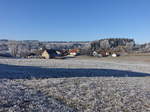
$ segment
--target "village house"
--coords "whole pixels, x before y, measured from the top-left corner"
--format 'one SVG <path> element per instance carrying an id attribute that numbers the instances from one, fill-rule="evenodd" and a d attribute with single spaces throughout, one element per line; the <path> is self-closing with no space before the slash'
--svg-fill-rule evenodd
<path id="1" fill-rule="evenodd" d="M 57 57 L 57 53 L 56 50 L 50 49 L 49 50 L 47 49 L 43 51 L 42 56 L 42 57 L 46 59 L 55 58 L 56 55 Z"/>
<path id="2" fill-rule="evenodd" d="M 109 52 L 101 51 L 94 51 L 92 55 L 96 57 L 106 57 L 110 55 L 110 53 Z"/>
<path id="3" fill-rule="evenodd" d="M 43 51 L 41 55 L 44 59 L 49 59 L 53 58 L 58 59 L 64 59 L 64 57 L 62 55 L 61 51 L 52 49 L 47 49 Z"/>
<path id="4" fill-rule="evenodd" d="M 79 50 L 77 49 L 70 49 L 69 51 L 69 55 L 72 56 L 77 56 L 79 54 Z"/>
<path id="5" fill-rule="evenodd" d="M 111 57 L 112 55 L 112 57 L 116 57 L 120 56 L 119 53 L 112 53 Z"/>
<path id="6" fill-rule="evenodd" d="M 66 56 L 69 55 L 69 51 L 64 49 L 62 51 L 61 49 L 61 54 L 62 56 Z"/>

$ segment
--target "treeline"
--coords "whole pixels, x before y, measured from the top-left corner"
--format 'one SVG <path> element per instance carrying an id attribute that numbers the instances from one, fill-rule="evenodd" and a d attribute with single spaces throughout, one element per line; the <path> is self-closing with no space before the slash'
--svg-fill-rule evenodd
<path id="1" fill-rule="evenodd" d="M 80 41 L 74 42 L 66 42 L 62 41 L 64 42 L 59 41 L 59 42 L 54 41 L 50 42 L 43 41 L 43 42 L 36 40 L 29 40 L 19 41 L 11 40 L 1 39 L 0 42 L 0 54 L 9 54 L 14 57 L 25 57 L 29 54 L 38 50 L 42 48 L 51 49 L 67 49 L 82 48 L 88 44 L 88 42 L 78 42 Z"/>
<path id="2" fill-rule="evenodd" d="M 135 42 L 134 39 L 122 38 L 107 38 L 109 39 L 104 39 L 98 40 L 91 42 L 91 49 L 92 51 L 101 50 L 114 50 L 119 47 L 123 47 L 127 49 L 131 49 L 135 46 Z"/>
<path id="3" fill-rule="evenodd" d="M 150 43 L 140 44 L 136 44 L 134 40 L 135 39 L 125 38 L 105 38 L 107 39 L 102 39 L 93 41 L 91 42 L 89 47 L 87 48 L 83 48 L 82 50 L 82 54 L 92 55 L 94 51 L 98 52 L 101 53 L 99 52 L 104 52 L 119 53 L 120 55 L 124 55 L 130 53 L 150 53 Z"/>
<path id="4" fill-rule="evenodd" d="M 89 41 L 51 41 L 41 41 L 43 42 L 36 40 L 28 40 L 20 41 L 1 39 L 0 42 L 0 55 L 5 55 L 3 54 L 10 56 L 8 55 L 15 57 L 25 57 L 29 54 L 34 52 L 40 49 L 40 48 L 53 49 L 58 49 L 56 50 L 65 49 L 72 49 L 79 48 L 80 50 L 80 54 L 87 55 L 91 55 L 93 51 L 112 51 L 124 53 L 141 52 L 145 52 L 143 53 L 150 52 L 150 43 L 143 44 L 139 44 L 141 45 L 135 43 L 134 39 L 124 38 L 108 38 L 106 39 L 102 39 L 89 42 Z"/>

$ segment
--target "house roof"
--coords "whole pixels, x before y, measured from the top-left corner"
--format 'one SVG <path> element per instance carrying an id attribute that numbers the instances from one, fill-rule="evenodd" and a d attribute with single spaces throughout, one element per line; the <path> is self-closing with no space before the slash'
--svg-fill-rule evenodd
<path id="1" fill-rule="evenodd" d="M 69 50 L 69 53 L 77 53 L 78 51 L 78 49 L 73 49 Z"/>

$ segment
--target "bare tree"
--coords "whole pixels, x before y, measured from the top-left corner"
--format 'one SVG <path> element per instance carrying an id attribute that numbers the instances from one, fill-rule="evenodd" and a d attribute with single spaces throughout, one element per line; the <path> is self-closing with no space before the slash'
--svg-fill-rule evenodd
<path id="1" fill-rule="evenodd" d="M 29 44 L 25 43 L 20 43 L 18 46 L 18 52 L 17 53 L 19 57 L 24 57 L 28 56 L 28 55 L 30 52 L 30 48 Z"/>
<path id="2" fill-rule="evenodd" d="M 18 45 L 16 41 L 14 41 L 10 43 L 9 46 L 9 50 L 11 55 L 15 57 L 17 57 L 18 47 Z"/>

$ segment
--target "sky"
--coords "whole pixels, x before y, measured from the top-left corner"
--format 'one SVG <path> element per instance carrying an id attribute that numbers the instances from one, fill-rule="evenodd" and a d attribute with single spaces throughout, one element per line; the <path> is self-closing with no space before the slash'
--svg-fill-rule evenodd
<path id="1" fill-rule="evenodd" d="M 0 0 L 0 39 L 21 40 L 29 40 L 52 41 L 89 41 L 96 40 L 104 38 L 134 38 L 137 43 L 150 42 L 150 0 Z"/>

